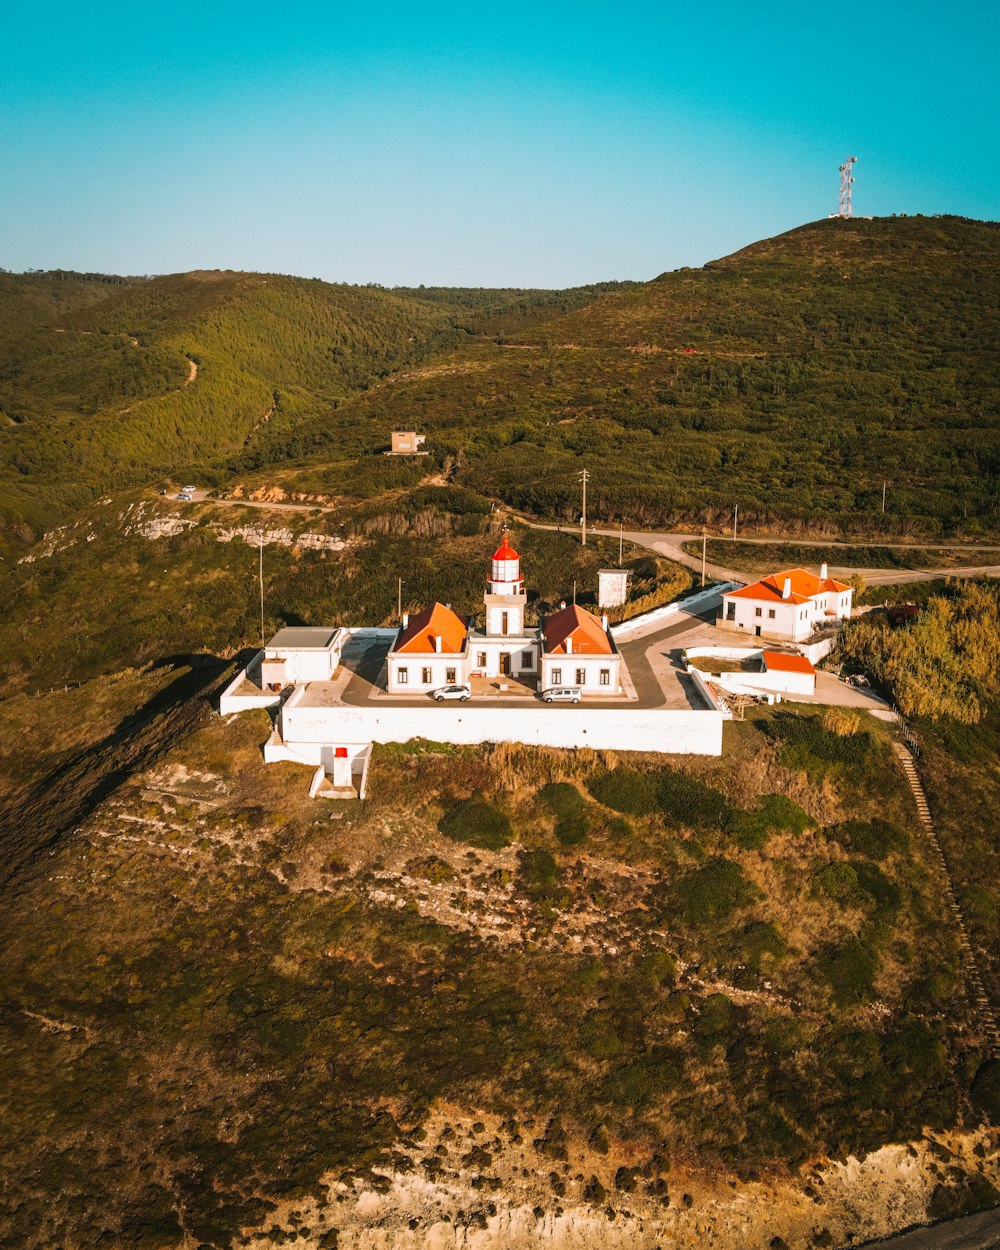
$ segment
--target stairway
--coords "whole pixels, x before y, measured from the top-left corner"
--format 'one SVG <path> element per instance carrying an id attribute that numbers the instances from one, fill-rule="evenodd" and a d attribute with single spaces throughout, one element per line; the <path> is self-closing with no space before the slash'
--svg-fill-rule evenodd
<path id="1" fill-rule="evenodd" d="M 969 939 L 967 929 L 953 884 L 947 861 L 937 835 L 929 807 L 910 747 L 901 742 L 894 742 L 893 747 L 914 797 L 919 817 L 933 854 L 939 874 L 944 883 L 949 907 L 959 936 L 959 942 L 967 987 L 971 995 L 982 1030 L 994 1058 L 1000 1058 L 1000 1033 L 995 1012 L 986 994 L 981 973 Z"/>

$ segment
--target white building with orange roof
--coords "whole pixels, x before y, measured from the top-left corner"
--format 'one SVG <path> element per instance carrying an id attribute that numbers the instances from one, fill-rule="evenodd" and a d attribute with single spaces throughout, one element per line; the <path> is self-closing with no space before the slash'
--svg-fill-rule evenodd
<path id="1" fill-rule="evenodd" d="M 400 629 L 387 656 L 387 689 L 390 694 L 424 693 L 446 685 L 468 682 L 468 645 L 469 623 L 463 620 L 448 606 L 437 603 L 412 616 L 404 614 Z"/>
<path id="2" fill-rule="evenodd" d="M 822 627 L 851 618 L 853 588 L 829 577 L 826 562 L 817 575 L 800 568 L 772 574 L 752 584 L 723 594 L 722 610 L 717 622 L 719 628 L 752 636 L 796 643 L 803 642 Z"/>
<path id="3" fill-rule="evenodd" d="M 541 630 L 543 649 L 541 664 L 541 689 L 572 687 L 580 690 L 583 695 L 620 695 L 622 691 L 622 660 L 609 630 L 607 615 L 599 618 L 575 604 L 563 606 L 545 620 Z"/>

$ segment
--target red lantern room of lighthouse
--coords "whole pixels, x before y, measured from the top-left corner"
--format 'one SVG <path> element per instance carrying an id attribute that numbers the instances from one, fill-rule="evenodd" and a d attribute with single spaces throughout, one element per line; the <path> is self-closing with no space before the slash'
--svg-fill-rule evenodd
<path id="1" fill-rule="evenodd" d="M 501 545 L 492 556 L 488 593 L 500 595 L 520 595 L 523 590 L 523 579 L 520 572 L 520 555 L 511 547 L 506 530 L 504 530 Z"/>
<path id="2" fill-rule="evenodd" d="M 486 635 L 492 637 L 519 636 L 523 633 L 526 598 L 520 567 L 520 557 L 511 545 L 505 529 L 502 538 L 501 545 L 493 554 L 484 602 L 486 609 Z"/>

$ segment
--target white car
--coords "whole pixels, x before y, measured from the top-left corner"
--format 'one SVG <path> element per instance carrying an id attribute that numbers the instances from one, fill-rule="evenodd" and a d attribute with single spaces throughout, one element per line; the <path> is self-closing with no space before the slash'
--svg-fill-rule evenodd
<path id="1" fill-rule="evenodd" d="M 197 487 L 193 485 L 189 485 L 182 488 L 184 493 L 193 494 L 197 489 Z"/>
<path id="2" fill-rule="evenodd" d="M 447 685 L 432 692 L 433 697 L 436 701 L 451 700 L 467 701 L 470 697 L 471 691 L 469 687 L 464 685 Z"/>
<path id="3" fill-rule="evenodd" d="M 563 687 L 558 688 L 550 688 L 543 691 L 541 697 L 546 703 L 561 702 L 580 703 L 582 696 L 579 688 Z"/>

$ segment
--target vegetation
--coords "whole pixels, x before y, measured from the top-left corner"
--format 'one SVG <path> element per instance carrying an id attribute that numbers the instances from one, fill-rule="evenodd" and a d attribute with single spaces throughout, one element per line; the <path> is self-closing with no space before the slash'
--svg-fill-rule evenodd
<path id="1" fill-rule="evenodd" d="M 929 599 L 915 622 L 894 629 L 885 615 L 870 613 L 846 629 L 841 646 L 845 659 L 861 668 L 891 692 L 902 713 L 909 717 L 947 718 L 967 724 L 979 723 L 991 701 L 1000 696 L 1000 588 L 994 583 L 960 582 L 946 594 Z"/>
<path id="2" fill-rule="evenodd" d="M 968 567 L 1000 562 L 1000 547 L 985 551 L 979 548 L 967 550 L 916 545 L 905 546 L 829 544 L 825 545 L 754 541 L 736 541 L 714 538 L 705 543 L 708 562 L 739 569 L 751 574 L 761 575 L 793 567 L 817 568 L 823 562 L 843 568 L 896 569 L 906 570 Z M 701 541 L 684 543 L 685 550 L 700 558 L 702 551 Z"/>
<path id="3" fill-rule="evenodd" d="M 291 474 L 341 494 L 372 497 L 374 483 L 398 475 L 413 486 L 418 466 L 383 464 L 390 429 L 418 427 L 429 435 L 430 463 L 452 482 L 544 516 L 567 519 L 576 513 L 578 468 L 590 465 L 595 518 L 645 525 L 724 521 L 737 500 L 746 525 L 799 524 L 894 537 L 997 533 L 996 462 L 999 231 L 993 225 L 952 218 L 816 222 L 697 270 L 680 270 L 643 285 L 598 284 L 571 292 L 482 292 L 335 286 L 311 280 L 216 272 L 104 283 L 73 275 L 0 275 L 4 365 L 0 381 L 0 484 L 5 546 L 22 548 L 72 511 L 106 491 L 176 473 L 223 486 L 235 475 L 268 481 Z M 880 491 L 886 475 L 894 482 L 883 518 Z"/>
<path id="4" fill-rule="evenodd" d="M 665 769 L 640 756 L 623 763 L 584 752 L 376 750 L 367 804 L 340 809 L 335 820 L 309 800 L 295 765 L 263 766 L 258 753 L 267 715 L 206 723 L 124 787 L 10 899 L 4 915 L 0 1080 L 17 1095 L 0 1104 L 0 1160 L 9 1183 L 0 1228 L 23 1245 L 180 1244 L 183 1236 L 226 1250 L 247 1230 L 296 1227 L 331 1240 L 342 1210 L 320 1177 L 378 1190 L 394 1172 L 485 1187 L 484 1202 L 518 1151 L 533 1150 L 537 1175 L 556 1174 L 550 1201 L 642 1202 L 665 1192 L 671 1156 L 687 1167 L 747 1178 L 825 1153 L 859 1152 L 961 1123 L 972 1124 L 992 1106 L 995 1079 L 980 1066 L 963 1000 L 953 992 L 957 950 L 916 842 L 899 835 L 909 816 L 890 779 L 868 796 L 845 768 L 816 778 L 778 759 L 788 734 L 771 735 L 768 717 L 731 726 L 731 758 Z M 618 777 L 652 798 L 626 828 L 585 798 Z M 95 689 L 7 702 L 6 735 L 50 705 L 71 722 Z M 748 850 L 733 842 L 732 813 L 750 811 L 779 832 Z M 814 717 L 809 752 L 825 762 L 843 743 Z M 587 855 L 560 842 L 560 822 L 587 819 Z M 123 681 L 118 707 L 143 694 Z M 603 1164 L 579 1165 L 588 1141 Z M 821 831 L 826 810 L 845 818 Z"/>

